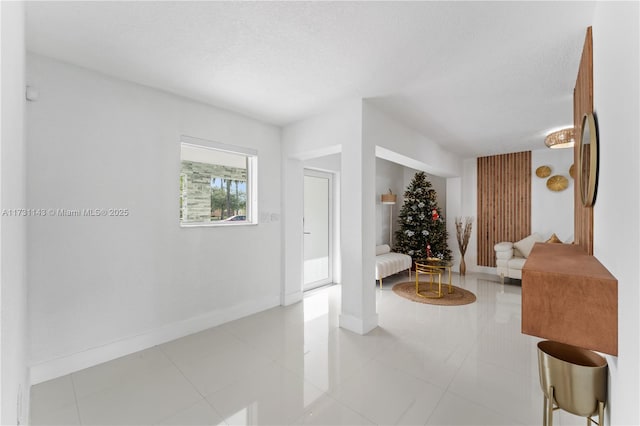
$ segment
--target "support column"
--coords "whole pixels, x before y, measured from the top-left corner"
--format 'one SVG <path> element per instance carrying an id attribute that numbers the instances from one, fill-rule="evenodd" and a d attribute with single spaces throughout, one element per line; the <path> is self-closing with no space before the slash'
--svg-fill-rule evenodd
<path id="1" fill-rule="evenodd" d="M 339 326 L 359 334 L 365 334 L 378 326 L 378 318 L 376 310 L 375 259 L 375 147 L 363 139 L 361 132 L 358 138 L 342 145 L 341 174 L 341 240 L 342 262 L 342 310 L 339 320 Z"/>
<path id="2" fill-rule="evenodd" d="M 27 224 L 31 218 L 4 215 L 0 219 L 0 375 L 0 424 L 19 424 L 28 422 L 29 404 L 29 370 L 27 364 L 30 335 L 28 320 L 27 273 Z M 26 150 L 25 117 L 26 110 L 25 89 L 25 2 L 1 2 L 0 4 L 0 157 L 0 209 L 35 208 L 27 203 L 26 183 Z"/>
<path id="3" fill-rule="evenodd" d="M 303 290 L 303 216 L 304 202 L 303 197 L 304 171 L 302 161 L 284 157 L 283 162 L 283 176 L 282 183 L 284 204 L 282 209 L 284 213 L 283 224 L 283 256 L 282 269 L 284 276 L 284 283 L 281 304 L 285 306 L 302 300 Z"/>

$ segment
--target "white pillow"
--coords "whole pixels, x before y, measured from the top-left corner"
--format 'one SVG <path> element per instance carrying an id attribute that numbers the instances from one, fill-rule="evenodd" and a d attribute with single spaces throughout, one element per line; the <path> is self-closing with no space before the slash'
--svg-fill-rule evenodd
<path id="1" fill-rule="evenodd" d="M 539 234 L 534 233 L 529 236 L 513 244 L 513 247 L 522 253 L 523 257 L 526 258 L 529 256 L 536 242 L 541 242 L 542 238 Z"/>
<path id="2" fill-rule="evenodd" d="M 391 252 L 390 246 L 386 244 L 382 245 L 380 245 L 376 246 L 376 256 L 379 255 Z"/>

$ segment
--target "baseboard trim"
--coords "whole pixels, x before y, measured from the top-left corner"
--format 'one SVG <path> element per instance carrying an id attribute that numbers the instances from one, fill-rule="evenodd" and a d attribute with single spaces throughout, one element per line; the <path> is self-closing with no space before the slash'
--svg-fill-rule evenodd
<path id="1" fill-rule="evenodd" d="M 495 267 L 481 266 L 478 265 L 471 269 L 472 272 L 484 273 L 489 274 L 496 275 L 500 276 L 497 272 L 497 268 Z"/>
<path id="2" fill-rule="evenodd" d="M 280 296 L 277 296 L 258 301 L 245 303 L 228 308 L 169 324 L 136 336 L 129 337 L 103 345 L 36 364 L 30 367 L 31 386 L 33 385 L 62 376 L 145 349 L 231 321 L 269 309 L 280 305 Z"/>
<path id="3" fill-rule="evenodd" d="M 340 314 L 339 319 L 339 325 L 340 327 L 361 335 L 364 335 L 374 329 L 378 326 L 378 315 L 377 313 L 366 319 L 367 320 L 350 315 Z"/>
<path id="4" fill-rule="evenodd" d="M 301 291 L 297 291 L 297 292 L 284 295 L 283 306 L 288 306 L 298 302 L 302 300 L 303 298 L 303 292 Z"/>

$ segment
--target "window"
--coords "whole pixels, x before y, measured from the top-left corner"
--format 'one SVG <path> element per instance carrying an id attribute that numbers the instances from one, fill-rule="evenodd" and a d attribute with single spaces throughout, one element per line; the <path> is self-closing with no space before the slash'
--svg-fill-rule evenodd
<path id="1" fill-rule="evenodd" d="M 181 136 L 181 160 L 179 181 L 180 225 L 186 226 L 255 224 L 257 215 L 257 199 L 255 179 L 257 166 L 257 152 L 250 149 L 232 146 L 190 137 Z"/>

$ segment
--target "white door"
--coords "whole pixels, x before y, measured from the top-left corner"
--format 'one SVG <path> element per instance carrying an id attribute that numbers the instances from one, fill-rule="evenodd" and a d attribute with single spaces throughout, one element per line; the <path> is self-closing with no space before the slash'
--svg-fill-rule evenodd
<path id="1" fill-rule="evenodd" d="M 332 174 L 309 170 L 305 170 L 304 183 L 304 272 L 304 291 L 332 282 L 332 241 L 331 237 L 332 231 L 332 212 Z"/>

